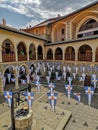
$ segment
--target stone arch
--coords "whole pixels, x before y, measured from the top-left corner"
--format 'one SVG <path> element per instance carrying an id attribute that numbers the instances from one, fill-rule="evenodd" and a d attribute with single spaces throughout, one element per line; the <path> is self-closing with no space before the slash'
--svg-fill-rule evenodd
<path id="1" fill-rule="evenodd" d="M 27 59 L 27 51 L 26 46 L 24 42 L 19 42 L 18 46 L 17 44 L 17 48 L 18 54 L 17 52 L 18 56 L 18 61 L 26 61 Z"/>
<path id="2" fill-rule="evenodd" d="M 19 66 L 19 70 L 18 75 L 19 73 L 18 80 L 19 84 L 26 84 L 27 82 L 27 75 L 29 74 L 29 70 L 27 65 L 25 64 L 23 64 Z"/>
<path id="3" fill-rule="evenodd" d="M 55 51 L 55 60 L 62 60 L 63 58 L 63 52 L 61 48 L 59 47 L 57 47 Z"/>
<path id="4" fill-rule="evenodd" d="M 7 39 L 3 41 L 2 46 L 2 61 L 5 62 L 10 62 L 15 61 L 15 50 L 14 45 L 12 41 L 8 39 Z"/>
<path id="5" fill-rule="evenodd" d="M 71 46 L 70 46 L 66 48 L 65 53 L 65 60 L 75 61 L 75 49 Z"/>
<path id="6" fill-rule="evenodd" d="M 47 59 L 51 59 L 52 61 L 53 57 L 53 51 L 50 47 L 47 52 Z"/>
<path id="7" fill-rule="evenodd" d="M 87 36 L 96 35 L 98 32 L 97 28 L 98 26 L 98 19 L 96 17 L 92 16 L 88 16 L 86 17 L 81 21 L 76 30 L 76 36 L 77 38 L 80 37 L 78 38 Z M 94 30 L 89 30 L 92 29 Z"/>
<path id="8" fill-rule="evenodd" d="M 36 51 L 35 47 L 33 43 L 31 43 L 29 47 L 29 59 L 32 60 L 36 60 Z"/>
<path id="9" fill-rule="evenodd" d="M 38 55 L 37 53 L 38 57 L 38 60 L 42 60 L 43 58 L 43 49 L 41 45 L 39 45 L 37 49 Z"/>
<path id="10" fill-rule="evenodd" d="M 84 45 L 80 46 L 80 47 L 78 51 L 78 61 L 92 61 L 92 48 L 88 45 Z"/>
<path id="11" fill-rule="evenodd" d="M 61 23 L 56 23 L 58 24 L 54 25 L 52 33 L 52 38 L 53 42 L 63 41 L 66 40 L 66 23 L 62 22 L 59 22 Z"/>
<path id="12" fill-rule="evenodd" d="M 76 39 L 77 38 L 77 34 L 81 25 L 86 21 L 84 20 L 90 19 L 88 18 L 96 19 L 94 20 L 98 21 L 97 17 L 98 13 L 98 11 L 96 12 L 92 10 L 87 11 L 89 10 L 85 11 L 84 13 L 84 11 L 74 17 L 71 21 L 71 31 L 72 29 L 71 35 L 72 39 Z"/>
<path id="13" fill-rule="evenodd" d="M 11 65 L 10 65 L 6 67 L 3 72 L 3 84 L 4 90 L 8 91 L 9 90 L 14 90 L 15 88 L 16 80 L 16 76 L 17 72 L 15 67 Z"/>

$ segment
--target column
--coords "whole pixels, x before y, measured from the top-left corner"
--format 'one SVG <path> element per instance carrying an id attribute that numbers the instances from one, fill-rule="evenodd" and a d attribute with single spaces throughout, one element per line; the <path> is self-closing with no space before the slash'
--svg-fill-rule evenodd
<path id="1" fill-rule="evenodd" d="M 29 49 L 27 49 L 27 61 L 31 60 L 29 58 Z"/>
<path id="2" fill-rule="evenodd" d="M 0 92 L 3 92 L 3 80 L 1 75 L 0 78 Z"/>
<path id="3" fill-rule="evenodd" d="M 2 48 L 0 48 L 0 62 L 2 62 Z"/>
<path id="4" fill-rule="evenodd" d="M 93 52 L 92 50 L 92 62 L 95 62 L 95 51 L 96 53 L 95 49 Z"/>
<path id="5" fill-rule="evenodd" d="M 55 52 L 53 52 L 53 60 L 55 60 Z"/>
<path id="6" fill-rule="evenodd" d="M 65 51 L 63 50 L 62 49 L 63 53 L 63 60 L 65 60 Z"/>
<path id="7" fill-rule="evenodd" d="M 18 52 L 16 47 L 15 50 L 15 60 L 18 61 Z"/>
<path id="8" fill-rule="evenodd" d="M 78 50 L 75 50 L 75 61 L 78 61 Z"/>
<path id="9" fill-rule="evenodd" d="M 29 65 L 26 69 L 26 72 L 27 84 L 31 83 L 30 82 L 30 74 Z"/>
<path id="10" fill-rule="evenodd" d="M 17 90 L 19 87 L 18 80 L 18 76 L 19 76 L 17 71 L 16 77 L 14 78 L 16 78 L 15 87 Z"/>

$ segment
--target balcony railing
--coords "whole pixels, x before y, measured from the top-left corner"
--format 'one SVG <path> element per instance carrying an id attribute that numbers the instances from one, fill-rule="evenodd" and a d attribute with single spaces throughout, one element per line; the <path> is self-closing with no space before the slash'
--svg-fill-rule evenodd
<path id="1" fill-rule="evenodd" d="M 42 60 L 43 59 L 43 55 L 38 55 L 38 60 Z"/>
<path id="2" fill-rule="evenodd" d="M 98 23 L 94 22 L 96 23 L 91 23 L 84 25 L 80 28 L 80 31 L 82 31 L 94 28 L 98 27 Z"/>
<path id="3" fill-rule="evenodd" d="M 2 57 L 2 61 L 5 62 L 10 62 L 15 61 L 15 55 L 13 54 L 14 55 L 10 54 L 3 54 Z"/>
<path id="4" fill-rule="evenodd" d="M 36 54 L 31 56 L 28 58 L 31 60 L 36 60 Z"/>
<path id="5" fill-rule="evenodd" d="M 18 61 L 26 61 L 27 59 L 27 55 L 18 55 Z"/>
<path id="6" fill-rule="evenodd" d="M 74 61 L 75 59 L 75 55 L 74 54 L 70 55 L 71 54 L 66 54 L 65 56 L 65 60 L 67 60 Z"/>
<path id="7" fill-rule="evenodd" d="M 55 55 L 55 60 L 62 60 L 62 55 Z"/>
<path id="8" fill-rule="evenodd" d="M 51 59 L 52 60 L 53 59 L 53 55 L 47 55 L 47 59 Z"/>
<path id="9" fill-rule="evenodd" d="M 92 61 L 92 54 L 78 54 L 78 60 L 81 61 Z"/>

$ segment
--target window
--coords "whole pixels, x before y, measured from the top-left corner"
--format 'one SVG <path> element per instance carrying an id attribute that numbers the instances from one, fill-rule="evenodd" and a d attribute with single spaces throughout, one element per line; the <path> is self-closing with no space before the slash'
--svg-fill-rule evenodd
<path id="1" fill-rule="evenodd" d="M 65 34 L 65 30 L 64 27 L 61 31 L 61 34 Z"/>
<path id="2" fill-rule="evenodd" d="M 10 43 L 6 43 L 5 46 L 5 50 L 6 54 L 9 54 L 11 50 L 10 49 Z"/>
<path id="3" fill-rule="evenodd" d="M 62 38 L 61 41 L 64 41 L 64 38 Z"/>
<path id="4" fill-rule="evenodd" d="M 36 33 L 38 33 L 38 30 L 36 30 Z"/>

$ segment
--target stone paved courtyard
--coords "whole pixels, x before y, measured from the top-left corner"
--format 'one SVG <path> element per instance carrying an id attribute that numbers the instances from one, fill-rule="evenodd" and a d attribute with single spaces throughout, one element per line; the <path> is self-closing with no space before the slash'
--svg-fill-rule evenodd
<path id="1" fill-rule="evenodd" d="M 73 96 L 71 96 L 70 104 L 68 103 L 68 99 L 65 93 L 64 83 L 66 83 L 63 81 L 58 81 L 60 82 L 55 82 L 57 83 L 56 86 L 55 91 L 59 92 L 58 93 L 57 103 L 57 107 L 61 108 L 62 109 L 67 110 L 72 112 L 72 116 L 64 130 L 98 130 L 98 89 L 96 92 L 94 96 L 93 97 L 91 107 L 88 106 L 86 97 L 84 93 L 84 89 L 82 85 L 78 86 L 78 85 L 73 87 L 73 92 L 81 92 L 82 94 L 81 102 L 78 106 L 77 102 Z M 7 103 L 5 102 L 4 102 L 0 104 L 0 130 L 8 130 L 8 127 L 9 129 L 11 123 L 10 120 L 10 108 L 9 108 Z M 42 86 L 42 88 L 41 93 L 36 93 L 36 91 L 37 91 L 35 87 L 31 88 L 33 89 L 31 90 L 35 92 L 35 96 L 34 100 L 37 102 L 42 103 L 47 103 L 48 105 L 47 91 L 48 93 L 49 89 L 46 85 L 46 87 Z M 22 102 L 20 107 L 22 107 L 26 104 Z M 49 116 L 47 112 L 48 118 Z"/>

